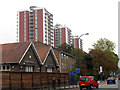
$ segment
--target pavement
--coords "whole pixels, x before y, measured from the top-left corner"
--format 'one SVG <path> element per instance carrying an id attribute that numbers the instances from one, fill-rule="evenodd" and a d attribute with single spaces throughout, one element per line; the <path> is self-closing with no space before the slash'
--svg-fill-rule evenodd
<path id="1" fill-rule="evenodd" d="M 106 80 L 101 82 L 99 81 L 98 80 L 99 86 L 106 85 L 107 85 L 107 81 Z"/>
<path id="2" fill-rule="evenodd" d="M 65 86 L 58 88 L 60 87 L 56 87 L 56 89 L 64 89 L 71 88 L 69 89 L 75 88 L 79 88 L 79 85 L 69 85 L 71 86 L 67 86 L 63 87 Z M 107 85 L 107 81 L 106 80 L 101 82 L 99 81 L 98 80 L 99 86 L 106 85 Z"/>
<path id="3" fill-rule="evenodd" d="M 65 85 L 67 86 L 56 87 L 56 89 L 55 90 L 65 90 L 64 89 L 66 90 L 67 89 L 74 89 L 72 88 L 76 89 L 74 88 L 79 88 L 79 85 Z M 99 82 L 99 86 L 106 85 L 107 83 L 106 79 L 105 81 L 100 82 L 99 80 L 98 84 Z M 54 90 L 54 89 L 51 87 L 50 86 L 49 90 Z M 45 89 L 45 88 L 42 90 L 48 90 L 48 88 Z"/>
<path id="4" fill-rule="evenodd" d="M 68 89 L 69 88 L 70 89 L 75 88 L 79 88 L 79 85 L 72 85 L 68 86 L 65 86 L 64 88 L 64 86 L 60 88 L 58 87 L 55 88 L 59 90 L 60 89 Z M 99 82 L 99 86 L 106 85 L 107 85 L 107 81 L 106 80 L 101 82 L 99 80 L 98 84 Z"/>
<path id="5" fill-rule="evenodd" d="M 62 87 L 57 87 L 55 88 L 59 90 L 60 89 L 68 89 L 69 88 L 70 89 L 75 88 L 79 88 L 79 85 L 71 85 L 67 86 L 63 87 L 65 86 Z"/>

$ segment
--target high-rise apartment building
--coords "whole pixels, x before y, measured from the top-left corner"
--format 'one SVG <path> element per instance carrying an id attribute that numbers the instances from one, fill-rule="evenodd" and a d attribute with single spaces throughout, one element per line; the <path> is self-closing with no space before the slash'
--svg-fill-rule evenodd
<path id="1" fill-rule="evenodd" d="M 72 43 L 74 48 L 79 48 L 79 38 L 74 38 L 74 36 L 72 40 L 73 42 Z"/>
<path id="2" fill-rule="evenodd" d="M 17 15 L 18 19 L 17 17 L 17 41 L 35 41 L 33 42 L 39 41 L 45 44 L 49 45 L 54 46 L 54 38 L 53 23 L 53 15 L 50 13 L 44 8 L 39 8 L 35 6 L 31 6 L 29 11 L 27 10 L 23 11 L 19 11 Z"/>
<path id="3" fill-rule="evenodd" d="M 54 47 L 56 48 L 60 46 L 62 46 L 60 45 L 65 43 L 69 45 L 72 45 L 72 36 L 71 31 L 68 27 L 60 25 L 61 24 L 56 24 L 54 27 Z"/>

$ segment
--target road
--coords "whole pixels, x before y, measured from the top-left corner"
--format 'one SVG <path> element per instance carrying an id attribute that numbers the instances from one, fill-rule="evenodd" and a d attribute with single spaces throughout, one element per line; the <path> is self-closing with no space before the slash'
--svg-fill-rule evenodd
<path id="1" fill-rule="evenodd" d="M 106 82 L 102 85 L 99 86 L 99 89 L 94 88 L 92 89 L 85 89 L 85 88 L 82 90 L 120 90 L 120 80 L 116 80 L 116 84 L 108 84 L 108 86 Z M 75 88 L 73 89 L 63 89 L 66 90 L 81 90 L 79 88 Z"/>

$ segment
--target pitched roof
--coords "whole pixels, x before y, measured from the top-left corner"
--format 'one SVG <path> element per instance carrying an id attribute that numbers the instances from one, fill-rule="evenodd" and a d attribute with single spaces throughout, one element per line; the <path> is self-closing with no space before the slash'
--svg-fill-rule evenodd
<path id="1" fill-rule="evenodd" d="M 1 47 L 0 53 L 2 54 L 2 58 L 0 58 L 1 59 L 3 60 L 0 60 L 0 63 L 19 63 L 19 62 L 26 50 L 30 44 L 32 42 L 17 42 L 19 43 L 15 43 L 3 44 L 0 45 Z"/>
<path id="2" fill-rule="evenodd" d="M 35 46 L 38 53 L 40 57 L 42 62 L 44 62 L 45 59 L 47 54 L 48 54 L 49 50 L 50 50 L 50 46 L 43 44 L 42 43 L 38 41 L 39 42 L 35 42 Z"/>
<path id="3" fill-rule="evenodd" d="M 56 57 L 56 53 L 55 55 L 53 48 L 49 45 L 44 44 L 39 41 L 37 41 L 36 43 L 35 41 L 35 46 L 38 53 L 40 57 L 43 64 L 44 64 L 44 63 L 46 60 L 47 56 L 50 52 L 51 50 L 52 52 L 52 53 L 56 62 L 57 67 L 58 65 L 58 58 L 59 60 L 58 56 L 59 58 L 58 54 Z"/>
<path id="4" fill-rule="evenodd" d="M 60 53 L 57 49 L 53 48 L 53 50 L 55 54 L 58 61 L 59 63 L 59 53 Z"/>

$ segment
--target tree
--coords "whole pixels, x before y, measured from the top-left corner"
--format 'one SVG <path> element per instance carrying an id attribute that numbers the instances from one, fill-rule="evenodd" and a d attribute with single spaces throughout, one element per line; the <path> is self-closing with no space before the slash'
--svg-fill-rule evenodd
<path id="1" fill-rule="evenodd" d="M 70 53 L 73 48 L 74 47 L 69 45 L 65 43 L 63 44 L 59 47 L 58 48 L 58 49 L 67 53 L 70 54 Z"/>
<path id="2" fill-rule="evenodd" d="M 96 42 L 98 43 L 95 43 L 91 46 L 93 46 L 93 51 L 94 49 L 97 50 L 101 50 L 107 54 L 107 56 L 108 54 L 110 58 L 111 56 L 112 60 L 116 63 L 117 66 L 119 60 L 118 55 L 114 53 L 116 45 L 115 47 L 115 45 L 116 44 L 111 41 L 105 38 L 101 38 Z M 92 50 L 91 48 L 90 50 Z"/>
<path id="3" fill-rule="evenodd" d="M 77 49 L 75 48 L 73 49 L 72 49 L 70 54 L 76 57 L 76 66 L 79 67 L 81 63 L 82 63 L 84 58 L 85 52 L 84 53 L 81 49 Z"/>
<path id="4" fill-rule="evenodd" d="M 92 71 L 93 69 L 92 58 L 89 54 L 85 54 L 87 55 L 84 55 L 83 63 L 87 64 L 86 65 L 87 71 L 87 75 L 92 75 L 93 74 Z"/>
<path id="5" fill-rule="evenodd" d="M 93 69 L 95 75 L 98 74 L 99 70 L 99 68 L 102 64 L 103 68 L 103 71 L 105 75 L 107 75 L 112 71 L 113 71 L 117 70 L 117 66 L 115 62 L 113 61 L 111 56 L 107 55 L 106 53 L 99 49 L 100 50 L 96 49 L 93 49 L 95 50 L 91 50 L 89 53 L 91 56 L 92 57 Z"/>

